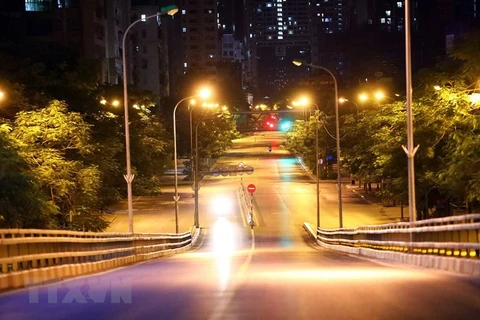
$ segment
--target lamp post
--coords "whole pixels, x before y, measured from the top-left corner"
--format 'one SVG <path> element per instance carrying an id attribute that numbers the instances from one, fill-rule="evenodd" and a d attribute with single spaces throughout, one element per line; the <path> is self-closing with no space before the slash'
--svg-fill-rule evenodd
<path id="1" fill-rule="evenodd" d="M 414 222 L 416 219 L 416 215 L 415 211 L 416 207 L 414 171 L 414 157 L 419 146 L 414 147 L 413 132 L 413 123 L 412 100 L 412 82 L 411 59 L 411 46 L 410 23 L 410 0 L 405 0 L 404 6 L 405 8 L 405 38 L 406 72 L 406 97 L 407 119 L 407 147 L 403 146 L 402 147 L 408 158 L 408 180 L 409 218 L 410 222 Z M 413 235 L 410 233 L 410 241 L 413 241 Z"/>
<path id="2" fill-rule="evenodd" d="M 317 230 L 320 226 L 320 203 L 319 196 L 320 192 L 319 175 L 319 159 L 318 154 L 319 156 L 318 134 L 318 116 L 320 115 L 315 114 L 315 150 L 316 172 L 316 206 L 317 226 Z M 308 99 L 304 98 L 301 98 L 299 104 L 303 105 L 305 106 L 309 104 Z M 310 103 L 310 104 L 315 106 L 318 112 L 320 112 L 318 105 L 314 103 Z M 293 105 L 297 104 L 294 100 Z"/>
<path id="3" fill-rule="evenodd" d="M 178 192 L 178 176 L 177 169 L 178 171 L 177 158 L 177 150 L 176 127 L 176 111 L 179 105 L 184 101 L 198 97 L 206 98 L 210 95 L 210 91 L 207 89 L 203 89 L 199 94 L 187 97 L 180 100 L 175 106 L 173 112 L 173 122 L 174 144 L 174 185 L 175 193 L 174 197 L 175 205 L 175 227 L 176 233 L 178 233 L 178 203 L 179 199 Z"/>
<path id="4" fill-rule="evenodd" d="M 194 198 L 195 203 L 194 208 L 194 224 L 197 229 L 199 227 L 198 212 L 198 188 L 197 177 L 198 179 L 197 173 L 199 169 L 198 164 L 197 166 L 198 157 L 193 157 L 193 119 L 192 115 L 193 111 L 198 105 L 195 105 L 195 100 L 192 100 L 189 106 L 190 113 L 189 115 L 190 137 L 190 152 L 191 166 L 193 182 Z M 202 106 L 206 106 L 204 103 Z"/>
<path id="5" fill-rule="evenodd" d="M 125 31 L 122 40 L 122 57 L 123 79 L 124 103 L 125 132 L 126 150 L 126 167 L 127 173 L 124 177 L 127 183 L 128 214 L 129 216 L 129 232 L 132 233 L 134 232 L 133 227 L 133 212 L 132 189 L 132 182 L 135 176 L 131 174 L 130 142 L 129 131 L 129 123 L 128 102 L 127 81 L 126 58 L 126 37 L 130 29 L 136 24 L 140 22 L 145 21 L 151 18 L 158 17 L 165 14 L 170 15 L 174 15 L 178 11 L 178 7 L 171 5 L 160 8 L 160 12 L 157 12 L 156 14 L 141 18 L 131 23 Z"/>
<path id="6" fill-rule="evenodd" d="M 198 201 L 199 181 L 198 177 L 199 167 L 198 143 L 198 128 L 200 124 L 205 122 L 205 119 L 200 121 L 196 124 L 195 131 L 195 173 L 194 192 L 195 204 L 194 219 L 195 225 L 198 229 L 199 225 L 199 220 Z"/>
<path id="7" fill-rule="evenodd" d="M 339 102 L 342 104 L 346 102 L 350 102 L 351 103 L 355 106 L 356 110 L 356 115 L 358 115 L 359 108 L 358 104 L 352 101 L 342 97 L 338 99 L 338 103 Z"/>
<path id="8" fill-rule="evenodd" d="M 335 104 L 336 126 L 336 141 L 337 163 L 337 173 L 338 195 L 338 199 L 339 221 L 339 227 L 341 228 L 343 227 L 342 204 L 341 178 L 340 171 L 341 165 L 341 156 L 340 141 L 339 124 L 338 91 L 338 87 L 336 78 L 332 72 L 327 68 L 311 64 L 305 63 L 304 61 L 296 59 L 292 61 L 294 65 L 298 66 L 305 65 L 314 68 L 322 69 L 323 70 L 330 74 L 334 82 L 335 96 Z"/>

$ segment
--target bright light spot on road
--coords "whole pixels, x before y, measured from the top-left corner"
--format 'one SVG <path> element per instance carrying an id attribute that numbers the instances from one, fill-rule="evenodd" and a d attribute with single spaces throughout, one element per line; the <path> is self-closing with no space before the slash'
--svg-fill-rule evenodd
<path id="1" fill-rule="evenodd" d="M 217 254 L 226 255 L 231 255 L 233 251 L 233 229 L 232 225 L 229 221 L 224 218 L 220 218 L 220 219 L 216 221 L 213 227 L 213 242 L 214 250 Z"/>
<path id="2" fill-rule="evenodd" d="M 234 235 L 233 230 L 232 224 L 227 220 L 223 218 L 218 219 L 213 226 L 213 246 L 214 252 L 216 256 L 217 268 L 217 272 L 219 279 L 219 285 L 221 290 L 225 290 L 229 280 L 231 272 L 231 264 L 230 260 L 234 250 L 233 235 Z"/>
<path id="3" fill-rule="evenodd" d="M 233 210 L 233 206 L 232 202 L 228 197 L 224 196 L 217 196 L 217 197 L 213 199 L 212 204 L 211 203 L 212 210 L 215 214 L 220 215 L 230 214 Z"/>

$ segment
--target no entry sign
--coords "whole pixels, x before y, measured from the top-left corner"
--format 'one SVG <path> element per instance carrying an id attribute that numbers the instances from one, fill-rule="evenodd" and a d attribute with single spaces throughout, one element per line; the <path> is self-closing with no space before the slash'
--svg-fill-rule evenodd
<path id="1" fill-rule="evenodd" d="M 250 193 L 254 193 L 256 190 L 256 188 L 254 184 L 249 184 L 247 187 L 247 191 Z"/>

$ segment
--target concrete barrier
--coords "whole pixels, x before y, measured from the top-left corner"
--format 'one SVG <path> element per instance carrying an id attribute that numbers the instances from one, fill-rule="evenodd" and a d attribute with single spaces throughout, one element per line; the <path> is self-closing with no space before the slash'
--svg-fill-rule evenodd
<path id="1" fill-rule="evenodd" d="M 409 265 L 413 265 L 426 268 L 430 268 L 440 270 L 477 277 L 480 277 L 480 260 L 466 259 L 452 257 L 448 257 L 427 255 L 419 255 L 406 253 L 381 251 L 367 248 L 355 248 L 347 246 L 326 244 L 321 241 L 317 240 L 317 243 L 324 248 L 345 252 L 351 254 L 355 254 L 377 259 L 382 260 L 392 261 Z"/>

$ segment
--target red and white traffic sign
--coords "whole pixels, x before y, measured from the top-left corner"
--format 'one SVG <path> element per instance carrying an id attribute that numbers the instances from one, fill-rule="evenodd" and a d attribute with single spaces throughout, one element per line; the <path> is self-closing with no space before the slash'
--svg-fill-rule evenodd
<path id="1" fill-rule="evenodd" d="M 256 188 L 254 184 L 249 184 L 247 187 L 247 191 L 250 193 L 254 193 L 256 190 Z"/>

